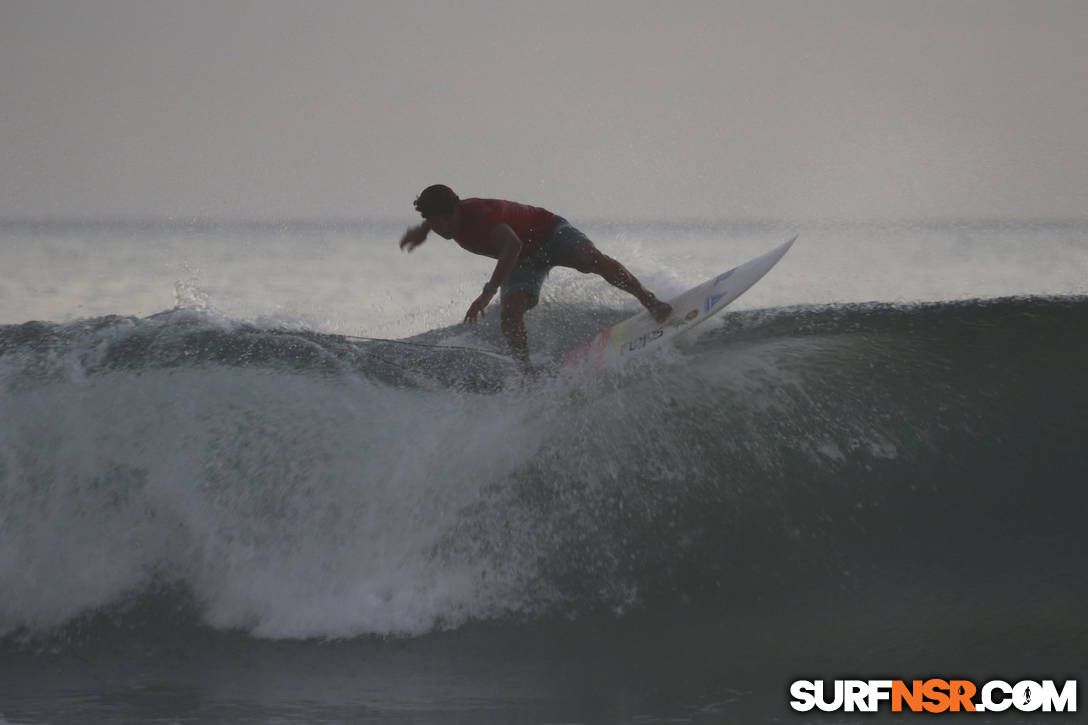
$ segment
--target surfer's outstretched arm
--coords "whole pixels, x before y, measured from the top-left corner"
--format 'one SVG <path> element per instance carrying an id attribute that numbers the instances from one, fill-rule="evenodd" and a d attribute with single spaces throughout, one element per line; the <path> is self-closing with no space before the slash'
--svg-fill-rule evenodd
<path id="1" fill-rule="evenodd" d="M 402 237 L 399 245 L 401 250 L 410 252 L 415 248 L 419 246 L 425 241 L 427 236 L 430 231 L 430 226 L 428 221 L 424 220 L 422 224 L 408 229 Z"/>
<path id="2" fill-rule="evenodd" d="M 507 224 L 499 224 L 492 231 L 490 237 L 497 254 L 497 262 L 491 278 L 484 288 L 483 292 L 471 305 L 464 321 L 468 323 L 475 323 L 477 314 L 486 316 L 485 309 L 497 291 L 516 266 L 523 245 L 516 233 Z"/>

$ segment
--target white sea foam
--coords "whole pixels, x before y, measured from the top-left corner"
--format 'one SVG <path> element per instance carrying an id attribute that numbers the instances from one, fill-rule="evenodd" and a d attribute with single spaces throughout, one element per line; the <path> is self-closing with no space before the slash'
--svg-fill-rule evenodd
<path id="1" fill-rule="evenodd" d="M 532 454 L 540 439 L 539 423 L 496 399 L 410 391 L 349 378 L 339 382 L 254 369 L 186 369 L 100 375 L 4 393 L 4 407 L 20 412 L 0 427 L 5 502 L 0 541 L 0 629 L 46 629 L 147 587 L 153 578 L 182 582 L 191 589 L 216 627 L 242 627 L 267 636 L 345 636 L 368 632 L 414 632 L 521 607 L 495 563 L 460 559 L 443 545 L 461 509 Z"/>

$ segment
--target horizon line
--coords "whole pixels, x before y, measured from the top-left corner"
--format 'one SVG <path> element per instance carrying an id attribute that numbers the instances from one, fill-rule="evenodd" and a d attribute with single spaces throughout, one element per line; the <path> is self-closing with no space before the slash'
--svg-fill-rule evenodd
<path id="1" fill-rule="evenodd" d="M 578 223 L 588 226 L 663 226 L 684 227 L 709 226 L 778 228 L 785 226 L 807 224 L 818 226 L 865 226 L 869 225 L 902 226 L 950 225 L 991 226 L 1043 225 L 1058 226 L 1088 224 L 1088 216 L 1014 216 L 978 215 L 948 216 L 828 217 L 800 216 L 725 216 L 629 217 L 624 219 L 605 217 L 582 217 Z M 72 215 L 68 216 L 0 216 L 0 227 L 93 226 L 133 227 L 210 228 L 245 227 L 270 229 L 281 228 L 362 228 L 378 226 L 399 226 L 417 221 L 414 217 L 378 217 L 310 216 L 266 217 L 132 216 L 121 215 L 97 217 Z"/>

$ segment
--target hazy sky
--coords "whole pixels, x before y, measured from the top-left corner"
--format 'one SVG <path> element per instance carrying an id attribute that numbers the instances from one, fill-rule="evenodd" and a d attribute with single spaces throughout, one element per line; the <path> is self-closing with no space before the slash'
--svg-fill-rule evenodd
<path id="1" fill-rule="evenodd" d="M 1088 0 L 907 0 L 639 2 L 624 0 L 459 2 L 228 0 L 0 0 L 0 217 L 412 218 L 411 199 L 426 184 L 444 181 L 465 196 L 498 196 L 541 204 L 570 217 L 619 218 L 706 217 L 871 218 L 998 216 L 1088 216 Z"/>

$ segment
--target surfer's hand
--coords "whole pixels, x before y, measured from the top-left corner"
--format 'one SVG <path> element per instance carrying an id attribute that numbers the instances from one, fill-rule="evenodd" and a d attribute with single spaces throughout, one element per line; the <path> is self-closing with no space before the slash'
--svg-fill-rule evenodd
<path id="1" fill-rule="evenodd" d="M 400 245 L 401 250 L 410 252 L 416 247 L 422 244 L 426 239 L 429 229 L 426 225 L 419 225 L 408 229 L 401 238 Z"/>
<path id="2" fill-rule="evenodd" d="M 481 317 L 486 317 L 486 308 L 492 299 L 494 295 L 485 291 L 472 303 L 464 319 L 464 323 L 475 323 L 477 314 Z"/>

